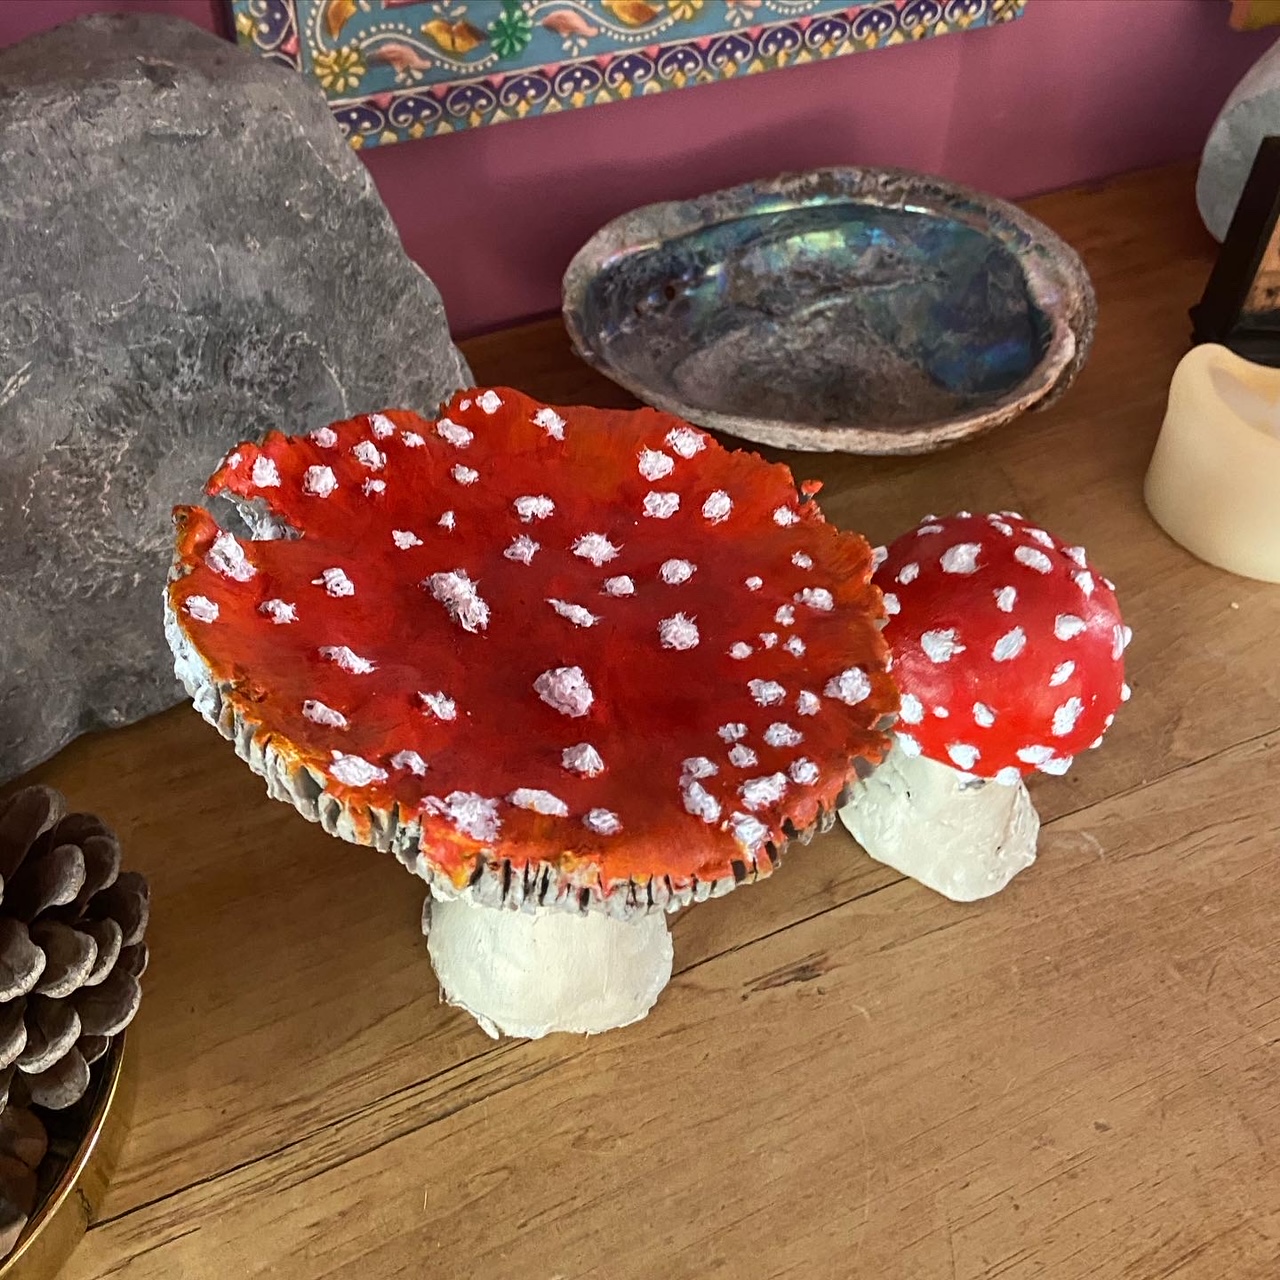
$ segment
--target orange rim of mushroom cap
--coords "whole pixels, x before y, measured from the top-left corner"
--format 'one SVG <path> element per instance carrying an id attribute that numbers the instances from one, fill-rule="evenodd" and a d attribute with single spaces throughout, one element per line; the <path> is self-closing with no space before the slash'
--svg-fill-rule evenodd
<path id="1" fill-rule="evenodd" d="M 710 895 L 769 872 L 786 840 L 828 818 L 858 762 L 878 763 L 897 696 L 877 622 L 883 615 L 866 540 L 831 527 L 785 466 L 723 448 L 706 434 L 660 412 L 548 407 L 508 388 L 458 393 L 433 422 L 403 409 L 356 417 L 302 436 L 271 435 L 231 451 L 207 487 L 257 512 L 258 528 L 286 535 L 238 541 L 200 507 L 176 508 L 177 553 L 168 595 L 170 639 L 195 702 L 282 797 L 345 838 L 394 851 L 442 894 L 634 911 Z"/>

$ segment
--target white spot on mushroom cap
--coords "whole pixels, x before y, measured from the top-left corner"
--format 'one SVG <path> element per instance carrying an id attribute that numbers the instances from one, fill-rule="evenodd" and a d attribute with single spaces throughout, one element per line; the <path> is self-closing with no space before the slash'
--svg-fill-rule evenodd
<path id="1" fill-rule="evenodd" d="M 1055 539 L 1045 530 L 1035 527 L 1027 527 L 1022 531 L 1034 541 L 1047 548 L 1052 549 L 1056 547 Z"/>
<path id="2" fill-rule="evenodd" d="M 968 575 L 975 573 L 978 567 L 978 557 L 982 549 L 979 543 L 969 542 L 955 545 L 947 549 L 942 555 L 939 562 L 943 572 L 951 574 Z"/>
<path id="3" fill-rule="evenodd" d="M 318 650 L 321 657 L 332 662 L 348 674 L 369 674 L 376 670 L 375 663 L 358 655 L 346 645 L 338 646 L 323 646 Z"/>
<path id="4" fill-rule="evenodd" d="M 540 547 L 538 543 L 526 535 L 522 534 L 517 536 L 503 552 L 505 558 L 528 565 Z"/>
<path id="5" fill-rule="evenodd" d="M 1132 696 L 1132 690 L 1128 683 L 1123 683 L 1121 687 L 1121 702 L 1128 702 Z"/>
<path id="6" fill-rule="evenodd" d="M 452 621 L 468 632 L 473 633 L 487 629 L 490 613 L 489 605 L 479 594 L 475 584 L 464 569 L 434 573 L 422 584 L 445 609 Z"/>
<path id="7" fill-rule="evenodd" d="M 205 561 L 209 568 L 222 575 L 237 582 L 246 582 L 253 578 L 257 571 L 249 561 L 242 547 L 232 534 L 222 531 L 217 535 L 205 557 Z"/>
<path id="8" fill-rule="evenodd" d="M 402 433 L 402 440 L 406 448 L 419 448 L 424 446 L 426 442 L 423 436 L 416 432 L 410 431 L 406 431 Z"/>
<path id="9" fill-rule="evenodd" d="M 775 705 L 783 700 L 786 696 L 786 690 L 782 685 L 774 681 L 761 679 L 753 679 L 748 682 L 748 687 L 754 700 L 758 705 L 765 706 Z"/>
<path id="10" fill-rule="evenodd" d="M 673 558 L 666 561 L 661 565 L 659 572 L 662 581 L 669 585 L 678 585 L 688 581 L 696 571 L 696 566 L 687 560 Z"/>
<path id="11" fill-rule="evenodd" d="M 700 779 L 717 775 L 719 771 L 718 766 L 711 760 L 705 756 L 687 757 L 682 763 L 682 777 Z"/>
<path id="12" fill-rule="evenodd" d="M 803 552 L 797 551 L 792 555 L 791 560 L 793 565 L 804 570 L 808 570 L 812 568 L 814 563 L 812 557 Z"/>
<path id="13" fill-rule="evenodd" d="M 502 400 L 494 390 L 488 389 L 476 397 L 475 403 L 486 415 L 493 415 L 502 404 Z"/>
<path id="14" fill-rule="evenodd" d="M 1043 551 L 1035 547 L 1024 546 L 1017 546 L 1014 551 L 1014 557 L 1017 561 L 1041 574 L 1049 574 L 1052 570 L 1052 561 Z"/>
<path id="15" fill-rule="evenodd" d="M 666 437 L 666 443 L 676 454 L 685 459 L 690 459 L 706 447 L 706 438 L 702 433 L 687 426 L 680 426 L 671 430 Z"/>
<path id="16" fill-rule="evenodd" d="M 275 462 L 269 457 L 259 455 L 254 461 L 251 474 L 252 483 L 259 488 L 278 487 L 281 482 L 279 472 Z"/>
<path id="17" fill-rule="evenodd" d="M 312 431 L 309 438 L 318 446 L 322 448 L 332 448 L 338 443 L 338 435 L 332 428 L 325 426 Z"/>
<path id="18" fill-rule="evenodd" d="M 384 492 L 386 488 L 386 482 L 380 479 L 370 479 L 365 481 L 362 487 L 362 491 L 367 497 Z"/>
<path id="19" fill-rule="evenodd" d="M 944 532 L 944 526 L 936 523 L 926 523 L 917 527 L 915 531 L 916 536 L 924 536 Z"/>
<path id="20" fill-rule="evenodd" d="M 757 819 L 747 814 L 735 811 L 730 818 L 730 828 L 739 846 L 752 856 L 765 845 L 769 836 L 769 828 Z"/>
<path id="21" fill-rule="evenodd" d="M 454 721 L 457 715 L 456 702 L 442 691 L 433 692 L 418 692 L 417 696 L 422 703 L 424 714 L 429 714 L 443 721 Z"/>
<path id="22" fill-rule="evenodd" d="M 782 527 L 787 527 L 799 523 L 800 517 L 792 508 L 785 506 L 780 506 L 773 511 L 772 516 L 775 523 Z"/>
<path id="23" fill-rule="evenodd" d="M 456 517 L 454 511 L 448 510 L 441 515 L 438 521 L 438 526 L 450 530 L 454 529 L 456 525 Z"/>
<path id="24" fill-rule="evenodd" d="M 939 705 L 932 708 L 932 713 L 936 718 L 943 719 L 949 718 L 950 714 L 949 709 L 944 706 Z"/>
<path id="25" fill-rule="evenodd" d="M 921 637 L 921 648 L 930 661 L 937 665 L 948 662 L 955 656 L 966 651 L 966 646 L 959 642 L 958 631 L 954 628 L 925 631 Z"/>
<path id="26" fill-rule="evenodd" d="M 684 806 L 687 812 L 707 823 L 713 823 L 719 820 L 721 809 L 719 801 L 712 795 L 696 779 L 688 778 L 682 783 L 681 790 Z"/>
<path id="27" fill-rule="evenodd" d="M 645 448 L 641 450 L 638 456 L 637 470 L 642 477 L 651 482 L 663 478 L 674 470 L 675 462 L 670 456 L 660 451 Z"/>
<path id="28" fill-rule="evenodd" d="M 1015 627 L 998 638 L 992 649 L 992 657 L 995 662 L 1002 662 L 1009 661 L 1017 657 L 1024 651 L 1027 642 L 1024 630 L 1020 627 Z"/>
<path id="29" fill-rule="evenodd" d="M 466 448 L 474 441 L 474 434 L 467 428 L 453 421 L 447 417 L 443 417 L 436 422 L 436 433 L 447 442 L 459 448 Z"/>
<path id="30" fill-rule="evenodd" d="M 1071 756 L 1055 757 L 1038 766 L 1043 773 L 1054 776 L 1064 775 L 1071 767 L 1074 758 Z"/>
<path id="31" fill-rule="evenodd" d="M 830 612 L 834 607 L 834 600 L 830 591 L 822 587 L 806 587 L 794 596 L 795 601 L 819 612 Z"/>
<path id="32" fill-rule="evenodd" d="M 544 495 L 524 495 L 516 498 L 512 504 L 518 516 L 522 521 L 527 523 L 535 519 L 540 520 L 548 518 L 555 511 L 555 505 L 551 498 Z"/>
<path id="33" fill-rule="evenodd" d="M 1056 666 L 1048 682 L 1051 687 L 1057 687 L 1065 683 L 1074 673 L 1076 664 L 1072 661 L 1067 661 Z"/>
<path id="34" fill-rule="evenodd" d="M 548 669 L 536 679 L 533 687 L 543 701 L 555 710 L 570 717 L 579 717 L 587 714 L 594 700 L 594 695 L 590 685 L 581 669 L 576 666 Z"/>
<path id="35" fill-rule="evenodd" d="M 568 620 L 578 627 L 588 628 L 598 623 L 602 619 L 583 607 L 554 598 L 548 598 L 547 601 L 558 615 Z"/>
<path id="36" fill-rule="evenodd" d="M 322 726 L 345 729 L 348 725 L 347 718 L 340 712 L 317 700 L 308 699 L 302 703 L 302 715 L 307 719 Z"/>
<path id="37" fill-rule="evenodd" d="M 900 700 L 900 708 L 899 715 L 902 722 L 907 724 L 914 725 L 920 724 L 924 717 L 924 707 L 918 696 L 908 693 L 902 693 Z"/>
<path id="38" fill-rule="evenodd" d="M 1126 625 L 1118 625 L 1113 627 L 1112 659 L 1118 660 L 1123 654 L 1131 642 L 1133 634 L 1131 628 Z"/>
<path id="39" fill-rule="evenodd" d="M 1091 597 L 1095 588 L 1095 582 L 1092 573 L 1086 570 L 1079 570 L 1072 574 L 1073 581 L 1086 597 Z"/>
<path id="40" fill-rule="evenodd" d="M 332 469 L 328 466 L 312 465 L 305 470 L 302 487 L 303 492 L 309 495 L 324 498 L 330 496 L 338 487 L 336 477 Z"/>
<path id="41" fill-rule="evenodd" d="M 799 635 L 792 635 L 787 640 L 783 646 L 789 653 L 798 658 L 803 656 L 807 650 L 804 642 Z"/>
<path id="42" fill-rule="evenodd" d="M 794 761 L 788 770 L 791 780 L 800 785 L 811 785 L 817 781 L 820 775 L 819 767 L 807 758 L 801 757 Z"/>
<path id="43" fill-rule="evenodd" d="M 583 825 L 596 834 L 609 836 L 619 834 L 622 830 L 622 825 L 617 815 L 611 811 L 603 808 L 593 808 L 586 813 L 583 818 Z"/>
<path id="44" fill-rule="evenodd" d="M 732 512 L 733 504 L 730 496 L 725 490 L 718 490 L 711 493 L 704 502 L 701 510 L 704 518 L 714 524 L 722 523 Z"/>
<path id="45" fill-rule="evenodd" d="M 1085 550 L 1083 546 L 1077 545 L 1064 548 L 1064 554 L 1081 568 L 1087 568 L 1088 564 Z"/>
<path id="46" fill-rule="evenodd" d="M 774 648 L 777 644 L 778 640 L 778 635 L 773 632 L 760 633 L 759 638 L 761 642 L 766 650 Z"/>
<path id="47" fill-rule="evenodd" d="M 922 750 L 919 741 L 908 733 L 897 732 L 895 736 L 896 746 L 902 751 L 905 756 L 912 758 L 920 756 Z"/>
<path id="48" fill-rule="evenodd" d="M 211 623 L 218 619 L 220 612 L 219 605 L 205 596 L 196 594 L 187 598 L 183 606 L 188 615 L 197 621 Z"/>
<path id="49" fill-rule="evenodd" d="M 652 491 L 645 495 L 643 506 L 643 512 L 646 517 L 658 519 L 667 519 L 674 515 L 680 506 L 680 495 L 674 492 L 664 492 Z"/>
<path id="50" fill-rule="evenodd" d="M 1066 736 L 1074 730 L 1085 709 L 1082 699 L 1077 696 L 1073 696 L 1054 710 L 1052 725 L 1052 734 L 1059 737 Z"/>
<path id="51" fill-rule="evenodd" d="M 957 767 L 966 771 L 971 770 L 980 758 L 979 749 L 969 744 L 961 743 L 948 744 L 946 749 L 949 757 Z"/>
<path id="52" fill-rule="evenodd" d="M 394 768 L 406 770 L 416 776 L 424 776 L 428 769 L 428 764 L 418 752 L 411 750 L 401 750 L 391 757 L 390 763 Z"/>
<path id="53" fill-rule="evenodd" d="M 376 412 L 370 415 L 370 426 L 374 436 L 380 439 L 387 438 L 395 434 L 395 425 L 384 413 Z"/>
<path id="54" fill-rule="evenodd" d="M 334 751 L 329 769 L 331 776 L 345 785 L 359 787 L 386 780 L 388 776 L 386 771 L 359 756 Z"/>
<path id="55" fill-rule="evenodd" d="M 461 485 L 468 486 L 477 482 L 480 474 L 475 469 L 467 467 L 460 463 L 454 465 L 451 471 L 452 478 Z"/>
<path id="56" fill-rule="evenodd" d="M 1018 749 L 1015 753 L 1018 759 L 1029 765 L 1038 766 L 1054 757 L 1055 752 L 1052 747 L 1041 745 L 1034 745 Z"/>
<path id="57" fill-rule="evenodd" d="M 501 827 L 501 821 L 498 815 L 498 802 L 475 793 L 455 790 L 442 800 L 437 797 L 427 797 L 425 804 L 428 809 L 448 819 L 458 831 L 479 841 L 490 843 L 496 839 Z"/>
<path id="58" fill-rule="evenodd" d="M 972 713 L 974 721 L 979 727 L 988 728 L 992 727 L 996 721 L 996 714 L 987 704 L 980 702 L 975 702 L 972 707 Z"/>
<path id="59" fill-rule="evenodd" d="M 596 532 L 580 535 L 572 545 L 573 554 L 588 561 L 598 567 L 616 558 L 621 548 L 612 543 L 606 535 Z"/>
<path id="60" fill-rule="evenodd" d="M 1085 621 L 1076 615 L 1061 614 L 1056 617 L 1054 625 L 1054 636 L 1061 641 L 1067 641 L 1084 632 L 1087 628 Z"/>
<path id="61" fill-rule="evenodd" d="M 1017 590 L 1010 585 L 997 589 L 994 593 L 997 608 L 1003 613 L 1011 613 L 1017 601 Z"/>
<path id="62" fill-rule="evenodd" d="M 351 451 L 353 455 L 362 465 L 371 470 L 381 470 L 385 465 L 386 457 L 372 441 L 364 440 L 358 442 L 353 446 Z"/>
<path id="63" fill-rule="evenodd" d="M 1022 771 L 1015 766 L 1005 766 L 998 770 L 992 777 L 992 781 L 1002 786 L 1016 786 L 1022 781 Z"/>
<path id="64" fill-rule="evenodd" d="M 890 617 L 898 615 L 901 610 L 900 600 L 896 593 L 888 592 L 882 593 L 883 606 L 885 614 Z"/>
<path id="65" fill-rule="evenodd" d="M 1012 537 L 1015 531 L 1008 523 L 1002 520 L 998 516 L 990 515 L 987 518 L 989 524 L 998 532 L 1007 537 Z"/>
<path id="66" fill-rule="evenodd" d="M 566 423 L 562 416 L 549 407 L 542 407 L 534 414 L 533 421 L 544 430 L 549 438 L 563 441 Z"/>
<path id="67" fill-rule="evenodd" d="M 608 594 L 615 597 L 624 597 L 633 595 L 636 589 L 633 579 L 627 575 L 620 575 L 606 579 L 603 585 L 603 590 Z"/>
<path id="68" fill-rule="evenodd" d="M 754 650 L 749 644 L 740 641 L 732 644 L 727 652 L 730 657 L 736 660 L 744 660 L 752 656 Z"/>
<path id="69" fill-rule="evenodd" d="M 697 646 L 700 640 L 700 635 L 694 620 L 682 613 L 678 613 L 660 621 L 658 627 L 658 633 L 662 647 L 675 650 L 687 650 Z"/>
<path id="70" fill-rule="evenodd" d="M 747 780 L 738 788 L 744 804 L 748 809 L 757 810 L 776 804 L 784 797 L 787 789 L 787 779 L 785 774 L 778 772 L 773 774 Z"/>
<path id="71" fill-rule="evenodd" d="M 872 688 L 867 672 L 858 667 L 850 667 L 829 680 L 824 689 L 824 694 L 850 706 L 859 704 L 871 696 Z"/>
<path id="72" fill-rule="evenodd" d="M 464 398 L 459 402 L 458 407 L 460 411 L 464 412 L 470 409 L 472 402 L 470 398 Z"/>
<path id="73" fill-rule="evenodd" d="M 589 743 L 583 742 L 563 749 L 561 757 L 562 765 L 568 771 L 588 777 L 597 777 L 605 771 L 605 763 L 596 748 Z"/>
<path id="74" fill-rule="evenodd" d="M 883 545 L 872 547 L 872 568 L 873 574 L 884 564 L 888 557 L 888 551 L 887 547 Z"/>
<path id="75" fill-rule="evenodd" d="M 797 695 L 796 708 L 798 715 L 811 716 L 817 714 L 821 708 L 821 701 L 817 695 L 810 691 L 806 690 Z"/>
<path id="76" fill-rule="evenodd" d="M 340 567 L 330 567 L 322 570 L 320 578 L 312 580 L 312 585 L 318 585 L 323 586 L 329 595 L 336 598 L 353 596 L 355 592 L 354 584 Z"/>
<path id="77" fill-rule="evenodd" d="M 773 722 L 768 726 L 763 735 L 764 740 L 768 745 L 776 748 L 796 746 L 803 742 L 804 734 L 784 722 Z"/>
<path id="78" fill-rule="evenodd" d="M 794 625 L 795 617 L 794 607 L 790 605 L 785 604 L 780 606 L 775 613 L 775 622 L 781 625 L 788 626 Z"/>
<path id="79" fill-rule="evenodd" d="M 758 758 L 755 752 L 744 744 L 738 743 L 732 747 L 728 754 L 728 758 L 731 764 L 740 769 L 753 768 L 758 764 Z"/>
<path id="80" fill-rule="evenodd" d="M 754 575 L 745 579 L 744 583 L 749 590 L 754 592 L 760 590 L 763 585 L 763 579 Z"/>
<path id="81" fill-rule="evenodd" d="M 548 791 L 534 788 L 516 788 L 507 797 L 508 802 L 515 807 L 550 816 L 567 816 L 569 811 L 566 803 Z"/>
<path id="82" fill-rule="evenodd" d="M 265 601 L 259 605 L 258 611 L 271 619 L 273 624 L 280 625 L 288 624 L 297 621 L 296 605 L 277 598 L 273 598 Z"/>
<path id="83" fill-rule="evenodd" d="M 896 581 L 902 585 L 908 585 L 918 577 L 921 568 L 917 562 L 909 562 L 903 565 L 896 576 Z"/>
<path id="84" fill-rule="evenodd" d="M 727 723 L 717 730 L 718 736 L 727 743 L 741 740 L 748 732 L 747 725 L 740 723 Z"/>

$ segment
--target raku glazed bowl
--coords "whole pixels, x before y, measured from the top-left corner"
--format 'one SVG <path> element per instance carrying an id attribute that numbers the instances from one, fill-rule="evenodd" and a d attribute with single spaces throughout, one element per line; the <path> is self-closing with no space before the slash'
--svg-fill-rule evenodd
<path id="1" fill-rule="evenodd" d="M 574 257 L 563 280 L 563 316 L 578 355 L 644 401 L 716 431 L 791 449 L 879 454 L 922 454 L 979 435 L 1062 393 L 1083 364 L 1092 339 L 1097 309 L 1093 289 L 1077 253 L 1043 224 L 1007 202 L 925 175 L 892 169 L 832 168 L 757 182 L 684 201 L 643 206 L 604 226 Z"/>

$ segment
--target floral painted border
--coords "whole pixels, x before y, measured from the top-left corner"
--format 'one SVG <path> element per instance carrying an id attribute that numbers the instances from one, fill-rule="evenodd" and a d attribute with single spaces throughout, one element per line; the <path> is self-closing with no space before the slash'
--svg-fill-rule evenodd
<path id="1" fill-rule="evenodd" d="M 237 38 L 243 46 L 319 81 L 343 135 L 357 148 L 392 143 L 716 81 L 1007 22 L 1020 16 L 1027 0 L 719 0 L 710 12 L 695 0 L 433 0 L 230 0 Z M 421 24 L 404 21 L 410 8 L 429 19 Z M 547 32 L 559 39 L 554 55 L 546 49 Z M 482 10 L 489 21 L 481 28 L 469 19 Z M 761 13 L 792 15 L 751 24 Z"/>

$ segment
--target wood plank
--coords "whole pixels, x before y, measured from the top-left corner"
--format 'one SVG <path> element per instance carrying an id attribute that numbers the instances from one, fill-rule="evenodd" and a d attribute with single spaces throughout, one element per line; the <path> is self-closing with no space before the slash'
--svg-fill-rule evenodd
<path id="1" fill-rule="evenodd" d="M 1216 1280 L 1271 1276 L 1280 1246 L 1280 1108 L 1273 1088 L 1280 1031 L 1274 849 L 1280 830 L 1280 734 L 1236 747 L 1150 787 L 1067 815 L 1046 829 L 1040 866 L 986 905 L 958 906 L 903 881 L 687 970 L 645 1024 L 589 1041 L 517 1042 L 283 1151 L 93 1230 L 67 1280 L 126 1272 L 132 1279 L 211 1275 L 577 1277 L 853 1276 L 1092 1280 Z M 690 930 L 714 914 L 714 903 L 688 912 Z"/>
<path id="2" fill-rule="evenodd" d="M 188 710 L 179 709 L 137 727 L 81 740 L 37 773 L 118 824 L 132 863 L 149 872 L 155 889 L 154 955 L 135 1045 L 141 1075 L 137 1117 L 105 1211 L 114 1217 L 285 1149 L 340 1141 L 340 1129 L 397 1106 L 450 1109 L 490 1088 L 488 1074 L 555 1066 L 537 1085 L 569 1108 L 579 1082 L 568 1063 L 605 1050 L 577 1045 L 494 1049 L 464 1016 L 439 1008 L 416 929 L 420 890 L 392 861 L 340 845 L 266 796 L 221 740 Z M 1171 370 L 1186 341 L 1185 309 L 1201 289 L 1213 248 L 1195 219 L 1188 169 L 1137 175 L 1091 192 L 1049 196 L 1032 207 L 1084 251 L 1099 290 L 1102 311 L 1097 348 L 1077 387 L 1051 409 L 947 454 L 909 461 L 787 454 L 799 476 L 824 479 L 829 516 L 883 540 L 931 509 L 1016 507 L 1065 535 L 1082 539 L 1116 583 L 1137 635 L 1130 662 L 1136 692 L 1102 753 L 1083 760 L 1066 778 L 1037 781 L 1037 803 L 1047 817 L 1078 813 L 1280 728 L 1280 678 L 1267 649 L 1280 621 L 1280 593 L 1201 566 L 1158 533 L 1141 508 L 1140 485 Z M 677 961 L 689 975 L 671 1001 L 687 1024 L 727 1015 L 724 990 L 695 993 L 707 963 L 837 907 L 854 913 L 913 889 L 862 856 L 842 832 L 793 855 L 770 884 L 687 913 L 675 922 Z M 480 381 L 512 383 L 551 401 L 626 404 L 629 398 L 571 357 L 557 321 L 468 342 L 466 350 Z M 650 1118 L 672 1160 L 694 1153 L 701 1139 Z M 780 987 L 770 1019 L 788 1019 L 813 983 Z M 617 1037 L 619 1054 L 663 1033 L 652 1020 Z M 922 1046 L 917 1022 L 915 1052 L 948 1072 L 947 1044 Z M 723 1085 L 696 1121 L 713 1127 L 723 1119 Z M 923 944 L 923 962 L 964 965 L 964 957 Z M 919 1081 L 908 1071 L 895 1086 L 911 1092 Z M 201 1273 L 222 1275 L 212 1251 Z M 1016 882 L 1039 880 L 1043 866 Z"/>

